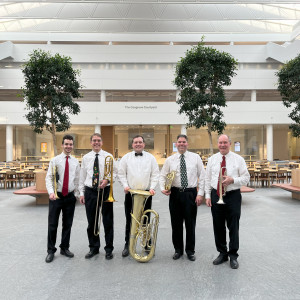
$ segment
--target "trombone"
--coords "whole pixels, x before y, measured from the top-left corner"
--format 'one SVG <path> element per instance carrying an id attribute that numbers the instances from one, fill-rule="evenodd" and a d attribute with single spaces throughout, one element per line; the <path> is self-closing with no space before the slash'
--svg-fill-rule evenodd
<path id="1" fill-rule="evenodd" d="M 103 179 L 105 179 L 110 181 L 110 188 L 109 195 L 108 199 L 104 201 L 104 187 L 102 190 L 101 204 L 100 208 L 100 212 L 98 213 L 99 206 L 100 190 L 99 185 L 97 188 L 98 192 L 97 197 L 96 211 L 95 215 L 94 232 L 94 236 L 98 236 L 100 232 L 100 227 L 102 216 L 102 212 L 103 202 L 116 202 L 116 201 L 113 196 L 113 157 L 111 156 L 106 156 L 105 159 L 104 170 L 104 174 Z M 98 230 L 97 232 L 97 228 L 98 226 Z"/>

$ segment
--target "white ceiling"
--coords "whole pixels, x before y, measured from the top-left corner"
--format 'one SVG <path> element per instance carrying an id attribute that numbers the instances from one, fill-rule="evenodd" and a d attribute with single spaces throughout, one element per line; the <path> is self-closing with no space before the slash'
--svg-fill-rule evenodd
<path id="1" fill-rule="evenodd" d="M 241 40 L 257 40 L 258 35 L 262 41 L 265 36 L 272 36 L 271 40 L 290 41 L 298 38 L 300 33 L 300 6 L 299 1 L 275 0 L 207 0 L 203 1 L 197 0 L 192 1 L 176 0 L 109 0 L 105 1 L 81 0 L 40 0 L 18 1 L 0 1 L 0 40 L 8 40 L 8 36 L 14 37 L 23 35 L 23 39 L 28 39 L 35 34 L 68 34 L 74 36 L 73 39 L 83 40 L 88 38 L 85 34 L 103 35 L 111 35 L 113 40 L 122 40 L 122 35 L 131 35 L 130 41 L 141 39 L 141 35 L 150 37 L 163 35 L 184 36 L 186 40 L 196 34 L 199 41 L 199 34 L 209 36 L 212 41 L 212 36 L 218 37 L 223 36 L 223 40 L 234 40 L 233 36 L 239 36 Z"/>

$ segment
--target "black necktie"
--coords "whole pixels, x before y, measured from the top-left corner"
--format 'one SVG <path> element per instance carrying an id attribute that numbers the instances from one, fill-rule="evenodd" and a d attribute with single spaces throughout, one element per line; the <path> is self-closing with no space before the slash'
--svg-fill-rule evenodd
<path id="1" fill-rule="evenodd" d="M 96 156 L 94 162 L 93 173 L 92 184 L 93 188 L 97 188 L 98 187 L 99 179 L 99 172 L 98 155 L 100 154 L 96 154 Z"/>
<path id="2" fill-rule="evenodd" d="M 141 153 L 135 153 L 135 156 L 143 156 L 143 155 L 142 151 Z"/>

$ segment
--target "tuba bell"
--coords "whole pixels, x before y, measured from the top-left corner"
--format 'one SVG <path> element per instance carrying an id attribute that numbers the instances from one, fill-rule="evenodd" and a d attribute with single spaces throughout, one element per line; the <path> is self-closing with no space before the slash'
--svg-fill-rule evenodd
<path id="1" fill-rule="evenodd" d="M 153 258 L 155 251 L 157 236 L 159 220 L 159 216 L 157 212 L 151 209 L 144 211 L 145 203 L 149 196 L 151 196 L 150 192 L 141 190 L 134 190 L 130 189 L 129 192 L 131 193 L 133 200 L 133 207 L 131 217 L 132 217 L 130 234 L 129 249 L 130 254 L 136 261 L 141 262 L 147 262 Z M 154 215 L 151 221 L 151 223 L 147 214 L 147 213 L 151 213 Z"/>
<path id="2" fill-rule="evenodd" d="M 218 184 L 219 184 L 219 198 L 218 202 L 215 203 L 220 204 L 225 204 L 223 200 L 223 196 L 225 196 L 226 192 L 226 187 L 223 187 L 222 184 L 223 180 L 223 176 L 226 176 L 227 174 L 227 172 L 226 167 L 222 167 L 222 165 L 220 168 Z M 224 169 L 224 173 L 223 171 Z"/>

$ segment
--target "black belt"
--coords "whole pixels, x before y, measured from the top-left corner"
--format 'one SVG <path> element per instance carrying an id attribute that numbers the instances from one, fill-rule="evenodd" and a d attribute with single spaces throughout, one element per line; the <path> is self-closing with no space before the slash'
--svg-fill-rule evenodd
<path id="1" fill-rule="evenodd" d="M 65 196 L 63 196 L 62 192 L 57 192 L 57 194 L 60 198 L 63 197 L 68 197 L 74 195 L 74 191 L 73 191 L 69 193 Z"/>
<path id="2" fill-rule="evenodd" d="M 226 191 L 226 194 L 225 195 L 230 193 L 240 191 L 240 189 L 233 189 L 235 190 Z M 217 191 L 217 190 L 213 188 L 212 191 L 213 189 L 216 193 Z"/>
<path id="3" fill-rule="evenodd" d="M 97 187 L 91 187 L 85 186 L 85 190 L 91 191 L 94 192 L 98 192 L 98 191 Z M 111 186 L 107 186 L 103 189 L 109 188 Z M 102 190 L 101 188 L 100 190 Z"/>
<path id="4" fill-rule="evenodd" d="M 197 190 L 197 188 L 196 187 L 190 188 L 183 188 L 174 187 L 170 188 L 176 190 L 174 191 L 183 192 L 189 192 Z"/>

